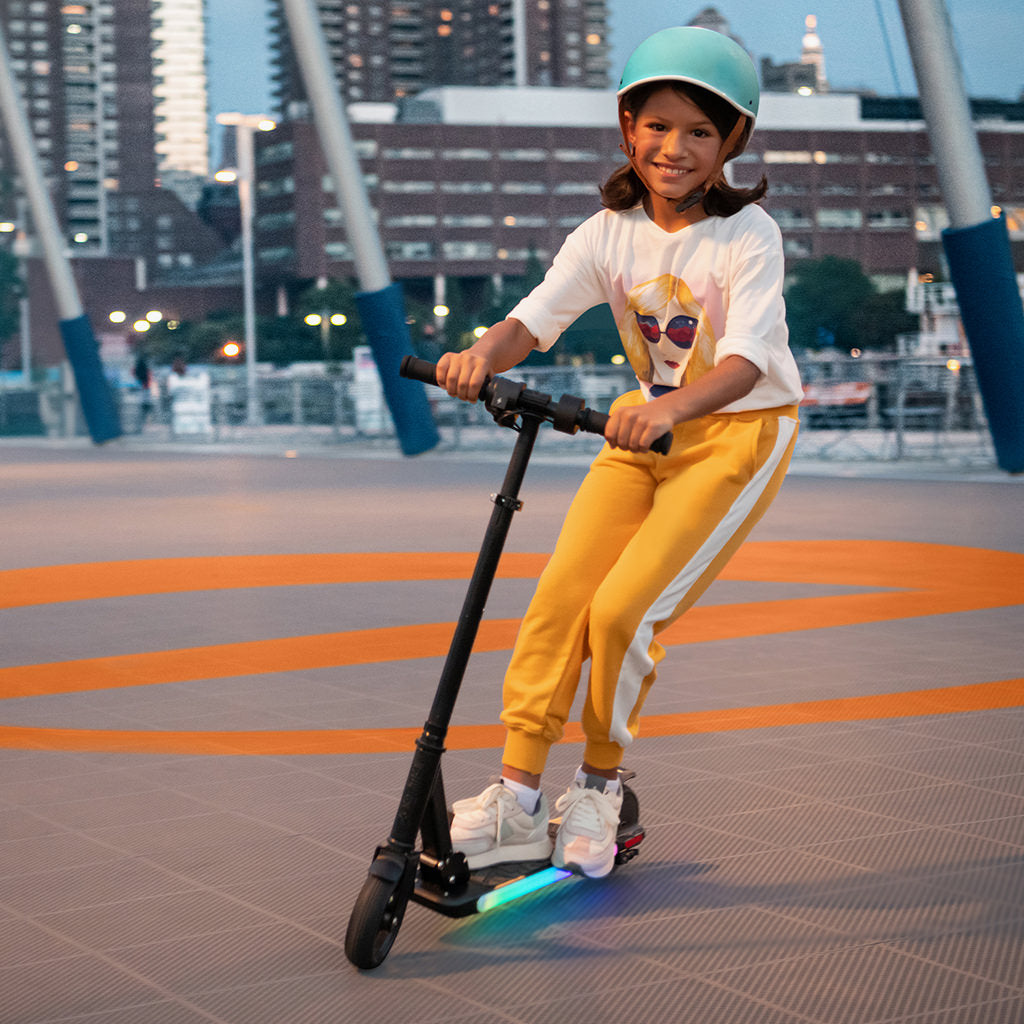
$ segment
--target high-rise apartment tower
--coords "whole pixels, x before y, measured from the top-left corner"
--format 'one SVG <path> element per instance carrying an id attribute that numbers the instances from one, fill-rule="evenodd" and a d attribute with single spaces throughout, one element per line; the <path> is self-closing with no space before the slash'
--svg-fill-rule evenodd
<path id="1" fill-rule="evenodd" d="M 153 0 L 153 43 L 157 168 L 162 186 L 174 190 L 191 209 L 196 207 L 209 171 L 209 111 L 206 67 L 205 0 Z"/>
<path id="2" fill-rule="evenodd" d="M 74 256 L 118 255 L 140 251 L 141 238 L 151 251 L 154 242 L 153 225 L 140 216 L 144 198 L 160 185 L 178 194 L 187 205 L 194 206 L 208 169 L 208 143 L 203 0 L 5 0 L 0 9 L 11 63 L 44 173 Z M 15 169 L 1 137 L 0 164 L 10 189 Z"/>
<path id="3" fill-rule="evenodd" d="M 515 85 L 608 88 L 608 16 L 606 0 L 373 0 L 316 0 L 320 18 L 342 93 L 347 102 L 390 102 L 431 87 L 443 85 Z M 283 0 L 271 0 L 271 29 L 275 68 L 275 100 L 280 114 L 285 118 L 304 114 L 305 92 L 295 57 L 290 46 Z"/>

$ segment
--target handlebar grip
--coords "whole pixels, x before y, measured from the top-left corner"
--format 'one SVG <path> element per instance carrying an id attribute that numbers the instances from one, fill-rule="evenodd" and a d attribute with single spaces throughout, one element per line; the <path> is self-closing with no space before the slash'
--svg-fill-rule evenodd
<path id="1" fill-rule="evenodd" d="M 586 432 L 603 435 L 609 419 L 608 415 L 588 408 L 580 423 L 580 428 Z M 655 440 L 651 445 L 650 450 L 658 454 L 667 455 L 670 451 L 673 440 L 673 432 L 667 432 Z"/>
<path id="2" fill-rule="evenodd" d="M 588 408 L 583 410 L 579 420 L 579 427 L 585 432 L 603 436 L 609 419 L 608 415 L 592 409 Z"/>
<path id="3" fill-rule="evenodd" d="M 402 360 L 399 369 L 400 376 L 419 381 L 426 384 L 440 387 L 437 378 L 437 364 L 411 355 L 406 355 Z M 483 397 L 491 379 L 489 378 L 481 392 L 479 397 Z"/>
<path id="4" fill-rule="evenodd" d="M 436 364 L 411 355 L 406 355 L 401 362 L 399 372 L 401 376 L 428 384 L 437 386 L 436 369 Z"/>
<path id="5" fill-rule="evenodd" d="M 673 435 L 670 430 L 658 438 L 650 445 L 650 450 L 658 454 L 667 455 L 671 448 L 673 440 Z"/>

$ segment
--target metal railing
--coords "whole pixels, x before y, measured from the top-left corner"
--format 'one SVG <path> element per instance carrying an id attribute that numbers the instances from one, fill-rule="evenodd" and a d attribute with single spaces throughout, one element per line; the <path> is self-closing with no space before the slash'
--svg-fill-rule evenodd
<path id="1" fill-rule="evenodd" d="M 802 377 L 816 401 L 803 407 L 797 457 L 893 460 L 916 458 L 993 462 L 991 444 L 971 361 L 884 355 L 853 357 L 814 354 L 801 361 Z M 182 394 L 172 394 L 164 383 L 150 391 L 128 386 L 117 389 L 123 429 L 128 436 L 154 443 L 177 441 L 340 445 L 355 442 L 393 443 L 393 428 L 378 382 L 357 376 L 350 366 L 261 371 L 256 380 L 259 426 L 247 423 L 248 395 L 244 376 L 214 367 L 191 371 L 206 380 L 196 405 L 182 415 Z M 48 381 L 32 389 L 0 382 L 0 434 L 43 434 L 60 437 L 83 430 L 73 411 L 74 393 L 65 382 Z M 578 395 L 591 407 L 606 412 L 616 396 L 636 385 L 628 367 L 579 365 L 518 368 L 514 373 L 530 387 L 557 397 L 564 393 Z M 504 431 L 495 431 L 484 407 L 460 402 L 435 389 L 427 389 L 430 405 L 444 445 L 461 449 L 505 444 Z"/>

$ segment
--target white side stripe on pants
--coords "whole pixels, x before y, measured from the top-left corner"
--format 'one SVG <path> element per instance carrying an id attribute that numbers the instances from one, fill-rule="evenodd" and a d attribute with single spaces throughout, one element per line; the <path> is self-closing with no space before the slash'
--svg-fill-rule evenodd
<path id="1" fill-rule="evenodd" d="M 745 487 L 702 546 L 647 611 L 624 656 L 615 695 L 609 738 L 625 748 L 633 741 L 626 725 L 637 701 L 642 683 L 655 665 L 649 653 L 656 623 L 667 618 L 683 599 L 688 591 L 703 574 L 753 510 L 778 468 L 797 428 L 797 421 L 786 417 L 780 417 L 775 445 L 767 460 Z"/>

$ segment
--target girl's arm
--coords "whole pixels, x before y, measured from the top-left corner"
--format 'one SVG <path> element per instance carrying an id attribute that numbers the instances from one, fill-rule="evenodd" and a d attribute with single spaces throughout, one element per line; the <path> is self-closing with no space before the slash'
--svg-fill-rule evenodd
<path id="1" fill-rule="evenodd" d="M 730 355 L 695 382 L 640 405 L 627 407 L 614 411 L 610 417 L 605 433 L 606 440 L 613 446 L 637 452 L 646 450 L 660 436 L 680 423 L 713 413 L 748 394 L 753 388 L 762 373 L 757 366 L 742 356 Z"/>
<path id="2" fill-rule="evenodd" d="M 536 346 L 537 340 L 519 320 L 509 318 L 490 328 L 469 348 L 460 352 L 449 352 L 442 355 L 437 364 L 437 383 L 451 395 L 464 400 L 475 401 L 488 377 L 505 371 L 523 361 Z"/>

